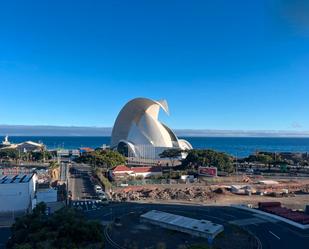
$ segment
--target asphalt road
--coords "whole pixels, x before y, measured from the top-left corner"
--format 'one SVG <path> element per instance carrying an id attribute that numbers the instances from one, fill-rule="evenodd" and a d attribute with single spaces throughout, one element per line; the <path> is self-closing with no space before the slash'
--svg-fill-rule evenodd
<path id="1" fill-rule="evenodd" d="M 229 224 L 235 224 L 249 231 L 257 237 L 261 244 L 261 248 L 266 249 L 274 249 L 278 248 L 283 249 L 308 249 L 309 241 L 309 230 L 301 230 L 282 222 L 280 222 L 242 210 L 230 207 L 195 206 L 183 205 L 155 204 L 120 203 L 103 206 L 100 210 L 95 210 L 87 212 L 85 214 L 87 218 L 100 220 L 103 223 L 107 223 L 116 218 L 127 214 L 131 212 L 146 212 L 154 209 L 196 218 L 208 220 L 224 225 Z M 10 228 L 0 228 L 0 249 L 5 248 L 5 244 L 10 234 Z M 107 245 L 107 249 L 115 247 Z"/>
<path id="2" fill-rule="evenodd" d="M 95 198 L 96 196 L 94 189 L 94 187 L 91 181 L 91 167 L 85 164 L 72 164 L 69 171 L 70 171 L 69 176 L 69 189 L 72 193 L 72 200 L 91 200 Z"/>
<path id="3" fill-rule="evenodd" d="M 91 219 L 97 219 L 105 223 L 111 222 L 114 218 L 123 216 L 131 212 L 146 212 L 154 209 L 182 215 L 200 219 L 210 220 L 216 223 L 225 225 L 230 224 L 235 224 L 250 232 L 255 235 L 260 244 L 262 249 L 274 249 L 278 248 L 283 249 L 309 249 L 309 230 L 301 230 L 282 222 L 270 219 L 263 216 L 259 216 L 250 212 L 230 207 L 193 206 L 185 205 L 159 204 L 118 203 L 102 207 L 98 210 L 87 210 L 85 216 Z M 90 179 L 91 175 L 91 169 L 88 165 L 73 164 L 70 169 L 69 180 L 69 188 L 72 192 L 73 200 L 90 200 L 95 198 L 95 192 L 92 183 Z M 4 248 L 6 242 L 10 234 L 10 228 L 0 228 L 0 249 Z M 106 248 L 115 248 L 108 244 Z"/>
<path id="4" fill-rule="evenodd" d="M 66 182 L 67 178 L 67 167 L 68 167 L 66 163 L 61 163 L 60 166 L 60 181 Z"/>
<path id="5" fill-rule="evenodd" d="M 309 231 L 304 231 L 296 228 L 285 223 L 274 220 L 263 216 L 259 216 L 246 211 L 230 207 L 193 206 L 181 205 L 151 204 L 121 203 L 119 204 L 112 204 L 100 210 L 88 212 L 87 211 L 86 216 L 91 219 L 97 219 L 105 223 L 112 220 L 117 217 L 120 217 L 130 212 L 134 212 L 139 211 L 146 212 L 154 209 L 196 218 L 208 220 L 221 224 L 236 224 L 239 226 L 255 235 L 260 244 L 262 249 L 273 249 L 277 248 L 284 249 L 309 249 Z M 108 248 L 114 248 L 110 244 Z"/>

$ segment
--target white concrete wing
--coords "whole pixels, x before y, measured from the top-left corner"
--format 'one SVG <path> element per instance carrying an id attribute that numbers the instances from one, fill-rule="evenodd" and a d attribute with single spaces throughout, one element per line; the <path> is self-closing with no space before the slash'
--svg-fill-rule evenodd
<path id="1" fill-rule="evenodd" d="M 172 130 L 158 120 L 159 112 L 161 108 L 169 115 L 169 110 L 167 101 L 163 100 L 157 101 L 145 98 L 136 98 L 127 103 L 120 112 L 115 122 L 112 133 L 111 146 L 118 149 L 119 145 L 125 146 L 133 152 L 135 156 L 139 156 L 138 148 L 147 146 L 155 148 L 159 151 L 169 148 L 192 149 L 190 143 L 184 140 L 179 140 Z"/>

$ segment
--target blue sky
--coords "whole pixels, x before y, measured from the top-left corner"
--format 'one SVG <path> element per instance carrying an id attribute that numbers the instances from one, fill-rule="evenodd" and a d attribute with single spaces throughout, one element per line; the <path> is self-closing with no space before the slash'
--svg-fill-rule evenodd
<path id="1" fill-rule="evenodd" d="M 209 1 L 116 1 L 13 1 L 0 2 L 0 124 L 55 125 L 92 126 L 112 126 L 121 107 L 132 98 L 141 96 L 157 99 L 168 99 L 172 116 L 161 115 L 162 120 L 174 128 L 246 130 L 309 130 L 309 3 L 304 0 Z"/>

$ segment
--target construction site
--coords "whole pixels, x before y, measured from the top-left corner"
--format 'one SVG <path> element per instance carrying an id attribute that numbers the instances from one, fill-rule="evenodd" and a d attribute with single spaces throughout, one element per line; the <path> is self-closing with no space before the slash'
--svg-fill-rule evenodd
<path id="1" fill-rule="evenodd" d="M 226 177 L 214 178 L 201 181 L 200 180 L 192 183 L 162 184 L 148 184 L 136 186 L 129 186 L 114 188 L 111 194 L 112 199 L 116 201 L 127 201 L 178 202 L 198 203 L 208 205 L 248 204 L 257 207 L 259 202 L 266 201 L 279 201 L 285 206 L 292 209 L 304 209 L 308 205 L 309 187 L 309 180 L 298 178 L 275 178 L 277 179 L 264 178 L 260 176 L 256 177 L 243 176 L 241 177 Z"/>

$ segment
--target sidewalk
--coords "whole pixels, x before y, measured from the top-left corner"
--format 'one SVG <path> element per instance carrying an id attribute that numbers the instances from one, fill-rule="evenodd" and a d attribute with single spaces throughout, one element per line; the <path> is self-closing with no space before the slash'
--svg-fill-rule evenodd
<path id="1" fill-rule="evenodd" d="M 257 209 L 251 208 L 241 205 L 232 205 L 230 206 L 236 208 L 240 209 L 254 213 L 268 217 L 272 218 L 279 221 L 284 222 L 290 225 L 303 230 L 309 229 L 309 225 L 304 225 L 288 219 L 280 216 L 268 213 Z"/>

